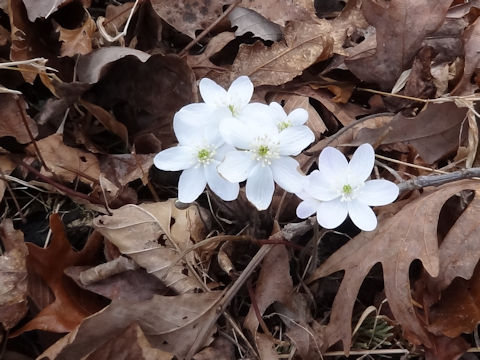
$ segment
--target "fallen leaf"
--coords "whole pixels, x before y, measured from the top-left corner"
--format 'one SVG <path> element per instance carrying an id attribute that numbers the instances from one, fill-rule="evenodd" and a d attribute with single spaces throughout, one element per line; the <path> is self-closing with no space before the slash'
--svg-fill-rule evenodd
<path id="1" fill-rule="evenodd" d="M 0 106 L 2 110 L 2 120 L 0 123 L 0 137 L 9 136 L 13 137 L 21 144 L 26 144 L 31 142 L 32 140 L 23 120 L 24 119 L 34 139 L 38 136 L 38 129 L 36 124 L 26 112 L 26 104 L 22 97 L 19 98 L 18 95 L 8 94 L 0 94 Z"/>
<path id="2" fill-rule="evenodd" d="M 0 155 L 0 174 L 4 176 L 4 175 L 8 175 L 15 169 L 17 165 L 12 161 L 8 155 Z M 2 179 L 0 179 L 0 200 L 3 199 L 4 194 L 6 189 L 6 181 Z"/>
<path id="3" fill-rule="evenodd" d="M 389 0 L 366 0 L 362 2 L 363 14 L 368 22 L 376 28 L 376 54 L 365 53 L 345 59 L 345 63 L 350 71 L 362 81 L 379 84 L 383 90 L 391 89 L 402 72 L 410 67 L 411 61 L 420 48 L 425 37 L 437 30 L 443 21 L 452 0 L 439 0 L 433 4 L 427 0 Z"/>
<path id="4" fill-rule="evenodd" d="M 63 138 L 62 134 L 54 134 L 36 142 L 38 148 L 41 154 L 43 159 L 48 167 L 53 173 L 64 181 L 71 182 L 78 177 L 83 182 L 91 185 L 95 182 L 91 179 L 97 180 L 100 175 L 100 171 L 97 158 L 91 153 L 78 149 L 67 146 L 63 143 Z M 27 153 L 35 156 L 36 150 L 33 145 L 29 145 L 26 149 Z M 46 171 L 42 166 L 41 173 L 47 176 L 51 176 L 51 172 Z"/>
<path id="5" fill-rule="evenodd" d="M 478 51 L 480 44 L 480 17 L 475 22 L 466 29 L 463 35 L 463 39 L 465 56 L 465 64 L 463 74 L 461 80 L 451 92 L 452 95 L 468 95 L 473 93 L 478 87 L 470 83 L 473 74 L 480 64 L 480 60 L 478 55 Z"/>
<path id="6" fill-rule="evenodd" d="M 303 6 L 302 1 L 294 0 L 243 0 L 239 6 L 250 9 L 258 13 L 267 19 L 283 27 L 288 22 L 298 21 L 299 22 L 315 22 L 314 17 L 312 12 L 310 12 Z"/>
<path id="7" fill-rule="evenodd" d="M 425 360 L 457 360 L 463 358 L 462 355 L 470 348 L 470 344 L 466 340 L 462 338 L 458 338 L 452 339 L 445 336 L 440 337 L 435 337 L 435 346 L 432 348 L 427 348 L 425 351 Z"/>
<path id="8" fill-rule="evenodd" d="M 386 215 L 379 222 L 377 229 L 372 232 L 362 232 L 328 258 L 313 274 L 307 282 L 311 282 L 343 269 L 345 274 L 333 304 L 329 322 L 326 331 L 329 346 L 342 339 L 345 351 L 351 347 L 351 320 L 353 308 L 357 294 L 364 279 L 372 267 L 378 262 L 382 263 L 385 291 L 389 306 L 395 318 L 401 325 L 409 340 L 416 343 L 424 343 L 428 348 L 432 346 L 431 336 L 417 316 L 411 298 L 409 275 L 409 269 L 412 262 L 417 259 L 421 260 L 425 270 L 432 277 L 438 276 L 439 270 L 437 227 L 439 214 L 445 201 L 458 192 L 468 189 L 478 189 L 478 184 L 473 181 L 463 181 L 445 185 L 424 194 L 418 198 L 404 206 L 393 216 Z M 392 208 L 400 206 L 397 203 L 383 209 L 385 214 Z"/>
<path id="9" fill-rule="evenodd" d="M 53 214 L 50 218 L 50 227 L 52 231 L 52 236 L 50 244 L 45 250 L 31 243 L 27 244 L 29 253 L 27 260 L 28 272 L 38 274 L 53 292 L 55 300 L 43 309 L 30 321 L 14 332 L 11 336 L 18 336 L 24 332 L 38 329 L 53 332 L 68 332 L 73 330 L 83 319 L 101 309 L 98 299 L 76 286 L 74 282 L 64 275 L 64 269 L 70 266 L 89 264 L 98 259 L 102 243 L 102 238 L 98 232 L 94 232 L 89 238 L 84 248 L 79 252 L 75 252 L 68 241 L 62 223 L 58 214 Z"/>
<path id="10" fill-rule="evenodd" d="M 183 358 L 189 350 L 188 344 L 193 344 L 202 328 L 202 324 L 215 315 L 216 309 L 215 305 L 223 292 L 217 292 L 186 294 L 175 296 L 164 296 L 156 295 L 151 299 L 140 302 L 132 302 L 115 300 L 106 308 L 84 320 L 76 329 L 61 339 L 44 352 L 39 358 L 49 360 L 67 360 L 84 358 L 103 345 L 106 341 L 116 337 L 123 332 L 125 328 L 134 322 L 138 323 L 150 344 L 155 348 L 175 354 L 178 358 Z"/>
<path id="11" fill-rule="evenodd" d="M 140 178 L 145 185 L 148 181 L 148 176 L 150 168 L 153 166 L 153 158 L 155 154 L 148 155 L 146 154 L 115 154 L 104 157 L 100 160 L 100 168 L 103 175 L 113 183 L 116 183 L 121 186 L 124 186 L 133 181 Z"/>
<path id="12" fill-rule="evenodd" d="M 63 6 L 71 2 L 73 0 L 44 0 L 40 1 L 32 0 L 23 0 L 23 2 L 27 11 L 28 17 L 31 22 L 34 22 L 38 18 L 42 17 L 47 18 L 53 13 L 61 6 Z"/>
<path id="13" fill-rule="evenodd" d="M 260 333 L 256 333 L 255 338 L 255 343 L 257 344 L 257 348 L 259 352 L 260 360 L 275 360 L 279 359 L 279 355 L 275 348 L 275 344 L 272 338 L 264 334 Z"/>
<path id="14" fill-rule="evenodd" d="M 174 199 L 169 201 L 139 205 L 126 205 L 112 212 L 112 216 L 102 216 L 94 219 L 94 227 L 121 251 L 120 252 L 130 257 L 139 265 L 164 282 L 166 286 L 170 287 L 179 293 L 184 293 L 193 291 L 199 287 L 197 280 L 184 264 L 183 260 L 177 263 L 180 254 L 192 246 L 191 231 L 193 227 L 204 226 L 195 207 L 190 207 L 185 210 L 180 210 L 175 207 Z M 192 263 L 194 259 L 193 251 L 185 257 L 185 261 Z"/>
<path id="15" fill-rule="evenodd" d="M 410 118 L 398 113 L 393 117 L 391 122 L 380 128 L 374 129 L 369 129 L 365 128 L 359 131 L 358 135 L 351 144 L 358 145 L 368 142 L 370 143 L 391 144 L 398 142 L 402 142 L 413 145 L 419 154 L 426 163 L 431 164 L 438 160 L 455 151 L 458 147 L 461 136 L 461 127 L 466 115 L 467 109 L 457 107 L 454 103 L 431 104 L 427 104 L 423 110 L 415 117 Z"/>
<path id="16" fill-rule="evenodd" d="M 74 29 L 67 29 L 62 27 L 58 25 L 56 31 L 59 32 L 59 40 L 63 42 L 60 51 L 61 56 L 68 56 L 72 57 L 77 54 L 84 55 L 89 54 L 92 50 L 92 37 L 96 30 L 96 25 L 92 18 L 91 18 L 89 14 L 86 20 L 81 27 Z"/>
<path id="17" fill-rule="evenodd" d="M 79 57 L 77 69 L 79 81 L 91 84 L 98 82 L 105 66 L 126 56 L 132 55 L 138 58 L 141 62 L 145 62 L 149 59 L 151 55 L 139 50 L 121 47 L 111 46 L 97 49 L 87 55 Z"/>
<path id="18" fill-rule="evenodd" d="M 231 81 L 241 75 L 248 75 L 255 86 L 264 85 L 280 85 L 289 81 L 303 72 L 303 70 L 315 63 L 329 58 L 332 54 L 333 40 L 330 36 L 331 26 L 326 20 L 320 20 L 314 24 L 298 22 L 291 22 L 285 27 L 284 34 L 284 41 L 275 43 L 269 47 L 265 46 L 262 42 L 258 41 L 252 45 L 241 44 L 237 57 L 232 66 L 232 72 L 230 76 Z"/>
<path id="19" fill-rule="evenodd" d="M 218 337 L 210 346 L 204 349 L 198 353 L 194 355 L 193 360 L 209 360 L 213 359 L 220 360 L 235 360 L 235 351 L 234 346 L 232 342 L 223 337 Z"/>
<path id="20" fill-rule="evenodd" d="M 161 0 L 151 0 L 152 7 L 161 18 L 176 29 L 192 38 L 195 38 L 197 30 L 202 30 L 206 28 L 221 16 L 223 12 L 222 7 L 230 4 L 233 0 L 221 0 L 213 2 L 209 0 L 183 0 L 172 3 Z"/>
<path id="21" fill-rule="evenodd" d="M 277 41 L 282 38 L 282 32 L 281 27 L 277 24 L 273 23 L 262 16 L 255 11 L 237 6 L 228 16 L 233 28 L 234 27 L 238 27 L 235 31 L 235 36 L 240 36 L 250 32 L 256 37 L 258 37 L 264 40 Z"/>
<path id="22" fill-rule="evenodd" d="M 255 290 L 255 301 L 261 316 L 268 307 L 275 302 L 287 304 L 291 303 L 293 290 L 293 283 L 290 275 L 289 254 L 285 246 L 274 246 L 264 258 Z M 244 327 L 248 329 L 253 336 L 257 336 L 257 330 L 259 323 L 253 305 L 251 305 L 248 313 L 244 321 Z"/>
<path id="23" fill-rule="evenodd" d="M 85 360 L 107 360 L 112 359 L 133 360 L 170 360 L 174 358 L 173 354 L 155 348 L 150 344 L 141 328 L 138 324 L 134 323 L 129 326 L 120 334 L 110 339 L 110 340 L 88 356 Z"/>
<path id="24" fill-rule="evenodd" d="M 9 330 L 15 326 L 25 315 L 28 309 L 27 302 L 27 278 L 26 257 L 28 254 L 27 246 L 25 245 L 22 232 L 13 228 L 12 220 L 6 218 L 0 225 L 0 238 L 2 247 L 4 250 L 0 256 L 0 296 L 0 324 L 4 330 Z"/>

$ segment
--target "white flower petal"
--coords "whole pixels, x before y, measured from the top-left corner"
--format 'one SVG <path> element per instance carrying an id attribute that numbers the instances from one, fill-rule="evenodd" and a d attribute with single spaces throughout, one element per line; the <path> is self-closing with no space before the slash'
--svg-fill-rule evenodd
<path id="1" fill-rule="evenodd" d="M 297 155 L 310 144 L 315 140 L 314 134 L 308 127 L 304 126 L 295 126 L 287 128 L 280 132 L 279 136 L 279 140 L 280 144 L 278 150 L 280 155 Z"/>
<path id="2" fill-rule="evenodd" d="M 201 135 L 203 132 L 203 128 L 206 123 L 206 117 L 199 116 L 197 113 L 183 110 L 179 110 L 174 116 L 173 123 L 173 128 L 178 141 L 182 145 L 192 145 L 199 141 L 199 133 L 201 137 Z"/>
<path id="3" fill-rule="evenodd" d="M 204 168 L 205 175 L 207 183 L 211 190 L 222 199 L 226 201 L 234 200 L 238 197 L 239 189 L 239 183 L 232 183 L 226 180 L 219 175 L 215 164 L 212 163 Z"/>
<path id="4" fill-rule="evenodd" d="M 222 163 L 217 168 L 219 173 L 227 180 L 234 183 L 244 181 L 248 176 L 251 170 L 255 164 L 254 160 L 249 152 L 239 151 L 235 150 L 227 153 Z"/>
<path id="5" fill-rule="evenodd" d="M 331 182 L 337 182 L 339 181 L 344 182 L 348 167 L 348 163 L 344 155 L 338 150 L 332 147 L 325 147 L 319 156 L 318 166 L 319 170 L 327 176 L 329 180 L 332 179 Z"/>
<path id="6" fill-rule="evenodd" d="M 391 203 L 397 199 L 399 193 L 399 189 L 397 185 L 390 181 L 382 179 L 368 180 L 364 185 L 359 191 L 357 198 L 357 200 L 367 205 L 372 206 L 382 206 Z"/>
<path id="7" fill-rule="evenodd" d="M 328 229 L 332 229 L 337 227 L 343 223 L 348 215 L 348 211 L 347 202 L 343 202 L 338 199 L 334 200 L 320 203 L 317 208 L 317 215 L 316 213 L 318 223 L 323 227 Z"/>
<path id="8" fill-rule="evenodd" d="M 178 198 L 181 202 L 186 203 L 192 202 L 197 199 L 204 190 L 206 185 L 206 180 L 203 167 L 199 166 L 188 169 L 183 171 L 180 177 L 178 187 Z"/>
<path id="9" fill-rule="evenodd" d="M 279 103 L 275 102 L 271 102 L 269 105 L 270 108 L 272 112 L 273 119 L 274 119 L 276 123 L 280 123 L 286 120 L 287 119 L 287 115 L 283 108 Z"/>
<path id="10" fill-rule="evenodd" d="M 280 157 L 272 160 L 271 167 L 272 172 L 274 181 L 282 188 L 287 191 L 293 193 L 299 192 L 302 190 L 304 183 L 304 177 L 298 169 L 299 163 L 295 159 L 288 157 Z"/>
<path id="11" fill-rule="evenodd" d="M 293 126 L 297 126 L 302 125 L 306 123 L 308 119 L 308 111 L 302 108 L 297 108 L 288 114 L 288 118 Z"/>
<path id="12" fill-rule="evenodd" d="M 154 158 L 154 165 L 158 168 L 162 170 L 174 171 L 183 170 L 192 167 L 196 162 L 196 153 L 194 149 L 190 147 L 180 145 L 166 149 L 157 154 Z"/>
<path id="13" fill-rule="evenodd" d="M 264 210 L 268 208 L 271 202 L 273 196 L 274 190 L 274 183 L 271 169 L 267 166 L 262 166 L 261 164 L 257 164 L 251 171 L 248 177 L 246 185 L 246 195 L 248 200 L 259 210 Z"/>
<path id="14" fill-rule="evenodd" d="M 314 214 L 317 210 L 318 206 L 320 205 L 320 201 L 311 198 L 307 198 L 299 204 L 296 210 L 296 213 L 297 217 L 304 219 L 309 217 Z"/>
<path id="15" fill-rule="evenodd" d="M 191 117 L 207 117 L 211 115 L 216 109 L 217 108 L 213 106 L 205 103 L 193 103 L 184 106 L 177 112 L 186 112 L 187 115 Z"/>
<path id="16" fill-rule="evenodd" d="M 375 229 L 377 225 L 377 221 L 376 216 L 372 209 L 367 205 L 357 200 L 354 200 L 347 202 L 348 206 L 348 212 L 351 219 L 355 225 L 359 228 L 364 231 L 371 231 Z"/>
<path id="17" fill-rule="evenodd" d="M 228 144 L 224 144 L 216 149 L 215 153 L 213 158 L 217 161 L 217 165 L 223 161 L 225 157 L 228 152 L 235 151 L 235 148 L 232 146 Z"/>
<path id="18" fill-rule="evenodd" d="M 234 105 L 235 109 L 241 109 L 248 104 L 253 94 L 254 88 L 253 84 L 247 76 L 240 76 L 234 81 L 233 81 L 228 90 L 228 95 L 229 103 Z"/>
<path id="19" fill-rule="evenodd" d="M 352 182 L 361 183 L 368 179 L 373 169 L 375 159 L 375 155 L 373 147 L 370 144 L 366 143 L 357 148 L 352 157 L 350 161 L 348 166 L 349 170 L 349 176 Z"/>
<path id="20" fill-rule="evenodd" d="M 240 149 L 249 149 L 252 143 L 252 132 L 247 125 L 243 122 L 235 118 L 229 118 L 221 121 L 219 127 L 220 133 L 223 138 L 225 142 L 236 147 Z"/>
<path id="21" fill-rule="evenodd" d="M 212 80 L 207 78 L 202 78 L 199 84 L 199 88 L 201 96 L 205 103 L 216 106 L 227 105 L 227 91 L 220 86 Z"/>
<path id="22" fill-rule="evenodd" d="M 316 170 L 307 176 L 306 191 L 314 198 L 318 200 L 325 201 L 330 201 L 340 196 L 339 195 L 336 189 L 328 179 L 323 172 Z"/>

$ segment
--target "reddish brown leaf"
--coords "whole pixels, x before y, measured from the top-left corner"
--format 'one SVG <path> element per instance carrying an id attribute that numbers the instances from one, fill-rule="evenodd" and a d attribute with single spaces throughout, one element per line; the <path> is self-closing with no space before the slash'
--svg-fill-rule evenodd
<path id="1" fill-rule="evenodd" d="M 0 258 L 0 298 L 0 323 L 5 330 L 9 330 L 15 326 L 24 316 L 28 310 L 27 303 L 27 277 L 26 258 L 28 251 L 23 239 L 23 233 L 18 230 L 14 230 L 12 221 L 6 218 L 0 225 L 0 238 L 4 251 Z"/>
<path id="2" fill-rule="evenodd" d="M 26 104 L 23 98 L 19 98 L 19 102 L 17 104 L 17 95 L 7 94 L 0 94 L 0 106 L 2 110 L 2 120 L 0 123 L 0 137 L 10 136 L 14 137 L 19 143 L 24 144 L 30 143 L 32 139 L 29 134 L 22 119 L 23 116 L 34 138 L 36 138 L 38 134 L 38 129 L 36 124 L 26 112 Z M 18 104 L 20 104 L 21 110 L 19 109 Z"/>
<path id="3" fill-rule="evenodd" d="M 305 21 L 314 22 L 313 17 L 313 13 L 308 11 L 303 5 L 301 1 L 295 0 L 243 0 L 239 6 L 250 9 L 258 13 L 267 19 L 284 27 L 286 23 L 290 21 Z"/>
<path id="4" fill-rule="evenodd" d="M 367 21 L 376 28 L 376 51 L 373 56 L 369 51 L 354 57 L 347 58 L 345 62 L 347 66 L 357 77 L 366 82 L 377 83 L 385 90 L 391 89 L 402 72 L 410 67 L 412 60 L 426 36 L 434 32 L 442 23 L 452 0 L 442 0 L 432 3 L 428 0 L 381 0 L 377 1 L 371 0 L 362 1 L 362 11 Z"/>
<path id="5" fill-rule="evenodd" d="M 309 281 L 310 282 L 338 271 L 344 270 L 345 274 L 334 302 L 329 324 L 326 329 L 328 341 L 330 345 L 342 339 L 345 349 L 349 349 L 351 338 L 351 317 L 354 303 L 363 280 L 373 266 L 378 262 L 382 262 L 385 290 L 388 302 L 393 314 L 404 330 L 414 336 L 407 335 L 411 341 L 419 341 L 432 348 L 430 336 L 420 320 L 416 316 L 411 297 L 409 275 L 410 264 L 416 259 L 421 260 L 426 271 L 433 277 L 438 276 L 439 270 L 437 227 L 440 211 L 446 200 L 456 193 L 468 189 L 478 189 L 478 184 L 473 181 L 463 181 L 446 185 L 423 195 L 405 206 L 393 216 L 383 218 L 375 231 L 359 234 L 336 252 L 314 272 Z M 386 213 L 390 207 L 399 206 L 395 204 L 384 209 Z"/>
<path id="6" fill-rule="evenodd" d="M 63 42 L 61 48 L 60 52 L 61 56 L 68 56 L 72 57 L 77 54 L 84 55 L 90 53 L 92 50 L 92 37 L 96 30 L 96 25 L 92 18 L 88 15 L 87 19 L 81 27 L 74 29 L 67 29 L 57 25 L 57 32 L 59 32 L 59 40 Z"/>
<path id="7" fill-rule="evenodd" d="M 102 236 L 96 232 L 91 235 L 82 251 L 76 252 L 72 249 L 66 237 L 61 220 L 58 214 L 53 214 L 50 219 L 50 225 L 52 232 L 51 244 L 45 250 L 29 242 L 28 247 L 29 253 L 27 261 L 29 271 L 38 274 L 45 282 L 53 292 L 55 296 L 55 301 L 40 311 L 35 318 L 16 331 L 12 336 L 16 336 L 26 331 L 38 329 L 54 332 L 70 332 L 86 317 L 100 309 L 98 299 L 80 289 L 68 278 L 64 274 L 64 269 L 70 266 L 90 264 L 98 258 L 102 243 Z"/>

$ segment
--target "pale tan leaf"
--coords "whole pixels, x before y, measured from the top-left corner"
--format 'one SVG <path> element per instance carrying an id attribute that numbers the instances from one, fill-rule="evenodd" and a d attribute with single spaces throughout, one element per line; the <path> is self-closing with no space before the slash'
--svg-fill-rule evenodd
<path id="1" fill-rule="evenodd" d="M 296 22 L 291 22 L 285 27 L 284 36 L 284 41 L 278 42 L 269 47 L 265 46 L 262 42 L 258 41 L 252 45 L 241 45 L 237 56 L 232 67 L 232 72 L 230 76 L 232 81 L 240 75 L 245 75 L 249 76 L 255 86 L 264 85 L 280 85 L 289 81 L 302 73 L 304 69 L 319 61 L 329 58 L 331 56 L 333 47 L 333 40 L 329 34 L 332 29 L 330 24 L 326 20 L 321 20 L 315 24 Z"/>
<path id="2" fill-rule="evenodd" d="M 14 137 L 16 141 L 22 144 L 30 143 L 32 140 L 26 127 L 23 121 L 23 117 L 34 139 L 38 134 L 38 129 L 35 121 L 30 118 L 26 111 L 26 103 L 22 97 L 18 98 L 18 95 L 8 94 L 0 94 L 0 107 L 2 110 L 2 119 L 0 122 L 0 137 L 9 136 Z"/>
<path id="3" fill-rule="evenodd" d="M 233 27 L 238 27 L 235 31 L 235 36 L 240 36 L 250 31 L 255 36 L 266 40 L 277 41 L 281 39 L 282 35 L 282 31 L 280 26 L 268 20 L 256 12 L 252 10 L 240 7 L 236 7 L 229 15 L 228 17 Z"/>
<path id="4" fill-rule="evenodd" d="M 58 25 L 56 30 L 60 33 L 59 40 L 63 42 L 60 50 L 61 56 L 68 56 L 72 57 L 77 54 L 84 55 L 89 54 L 92 50 L 92 37 L 96 29 L 96 25 L 92 18 L 88 15 L 87 19 L 84 24 L 80 27 L 75 29 L 67 29 L 62 27 Z"/>

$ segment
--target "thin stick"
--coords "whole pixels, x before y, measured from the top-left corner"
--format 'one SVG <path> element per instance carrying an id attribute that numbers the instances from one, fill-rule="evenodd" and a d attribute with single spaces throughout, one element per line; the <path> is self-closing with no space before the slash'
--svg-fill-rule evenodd
<path id="1" fill-rule="evenodd" d="M 409 354 L 409 351 L 405 349 L 385 349 L 383 350 L 369 350 L 357 351 L 353 350 L 349 351 L 349 355 L 364 355 L 383 354 L 385 355 L 390 354 Z M 346 356 L 346 353 L 343 351 L 331 351 L 333 352 L 328 352 L 323 355 L 324 356 L 332 357 L 335 356 Z"/>
<path id="2" fill-rule="evenodd" d="M 51 171 L 44 160 L 42 156 L 36 141 L 28 125 L 28 123 L 24 113 L 24 110 L 20 101 L 20 97 L 16 97 L 16 103 L 22 119 L 22 121 L 32 142 L 35 149 L 37 155 L 40 161 L 46 170 L 46 171 L 51 172 Z"/>
<path id="3" fill-rule="evenodd" d="M 194 39 L 179 53 L 179 57 L 184 57 L 191 48 L 198 42 L 207 34 L 234 9 L 237 5 L 241 3 L 241 0 L 235 0 L 226 10 L 226 11 L 211 24 L 204 30 Z"/>

